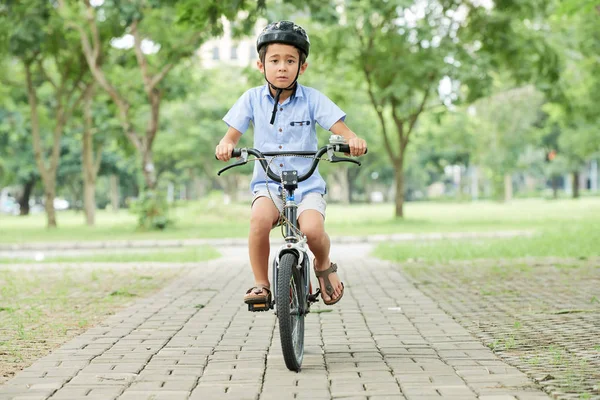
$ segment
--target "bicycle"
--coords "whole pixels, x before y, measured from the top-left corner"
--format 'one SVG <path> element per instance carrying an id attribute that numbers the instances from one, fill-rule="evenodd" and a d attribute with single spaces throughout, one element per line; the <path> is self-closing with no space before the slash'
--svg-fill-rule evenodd
<path id="1" fill-rule="evenodd" d="M 241 157 L 241 160 L 220 170 L 219 175 L 229 169 L 247 164 L 249 155 L 255 156 L 249 161 L 259 161 L 267 176 L 273 181 L 281 184 L 287 193 L 282 214 L 285 227 L 284 243 L 280 248 L 274 258 L 272 272 L 275 297 L 268 303 L 248 304 L 248 311 L 267 311 L 274 308 L 278 318 L 282 351 L 287 368 L 294 371 L 300 371 L 304 352 L 304 318 L 309 311 L 311 304 L 317 302 L 320 291 L 319 287 L 313 294 L 310 279 L 310 272 L 306 238 L 298 228 L 297 211 L 294 195 L 299 183 L 307 179 L 314 173 L 323 154 L 327 153 L 328 159 L 332 163 L 349 162 L 361 165 L 359 161 L 350 158 L 335 156 L 335 152 L 350 153 L 349 145 L 342 143 L 343 138 L 332 134 L 329 144 L 315 151 L 262 152 L 253 148 L 241 148 L 233 150 L 232 157 Z M 314 158 L 310 168 L 305 174 L 298 176 L 298 171 L 294 170 L 281 171 L 280 177 L 272 171 L 265 157 L 280 157 L 283 156 L 297 156 Z"/>

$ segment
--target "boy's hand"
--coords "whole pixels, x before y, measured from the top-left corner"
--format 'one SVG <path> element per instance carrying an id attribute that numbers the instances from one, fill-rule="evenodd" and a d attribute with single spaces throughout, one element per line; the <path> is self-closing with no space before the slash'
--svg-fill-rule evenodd
<path id="1" fill-rule="evenodd" d="M 227 162 L 231 159 L 231 155 L 234 148 L 234 144 L 232 143 L 224 142 L 226 143 L 219 143 L 216 148 L 215 153 L 216 156 L 219 160 Z"/>
<path id="2" fill-rule="evenodd" d="M 350 155 L 355 156 L 359 156 L 364 154 L 367 148 L 367 144 L 365 140 L 357 137 L 355 137 L 348 140 L 348 144 L 351 152 Z"/>

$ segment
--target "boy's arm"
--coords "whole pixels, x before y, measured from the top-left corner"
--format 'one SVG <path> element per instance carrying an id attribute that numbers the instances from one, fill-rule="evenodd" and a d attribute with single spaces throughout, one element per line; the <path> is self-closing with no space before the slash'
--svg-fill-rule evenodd
<path id="1" fill-rule="evenodd" d="M 239 141 L 242 135 L 242 133 L 236 129 L 230 126 L 224 136 L 216 147 L 215 154 L 218 159 L 226 162 L 231 159 L 231 154 L 233 150 Z"/>
<path id="2" fill-rule="evenodd" d="M 330 130 L 333 134 L 340 135 L 346 139 L 350 148 L 352 156 L 359 156 L 364 154 L 367 148 L 367 144 L 365 140 L 360 138 L 341 120 L 338 120 L 335 124 L 331 126 Z"/>

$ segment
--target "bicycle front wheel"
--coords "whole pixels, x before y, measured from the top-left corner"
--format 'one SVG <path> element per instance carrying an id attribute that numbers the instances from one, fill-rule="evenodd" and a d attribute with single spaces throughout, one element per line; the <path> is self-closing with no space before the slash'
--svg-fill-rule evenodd
<path id="1" fill-rule="evenodd" d="M 304 351 L 304 325 L 306 294 L 304 289 L 302 271 L 297 268 L 298 263 L 298 259 L 296 255 L 291 253 L 286 253 L 281 258 L 279 264 L 276 294 L 276 305 L 279 324 L 280 338 L 285 363 L 288 369 L 295 371 L 299 371 L 302 363 Z"/>

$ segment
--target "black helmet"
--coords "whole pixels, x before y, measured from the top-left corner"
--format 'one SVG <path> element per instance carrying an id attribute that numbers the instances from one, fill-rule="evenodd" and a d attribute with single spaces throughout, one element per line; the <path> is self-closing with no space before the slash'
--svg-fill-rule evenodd
<path id="1" fill-rule="evenodd" d="M 263 46 L 274 43 L 281 43 L 291 45 L 299 49 L 308 57 L 310 44 L 308 36 L 304 29 L 298 25 L 290 21 L 280 21 L 267 25 L 262 31 L 257 40 L 257 51 L 259 51 Z"/>

